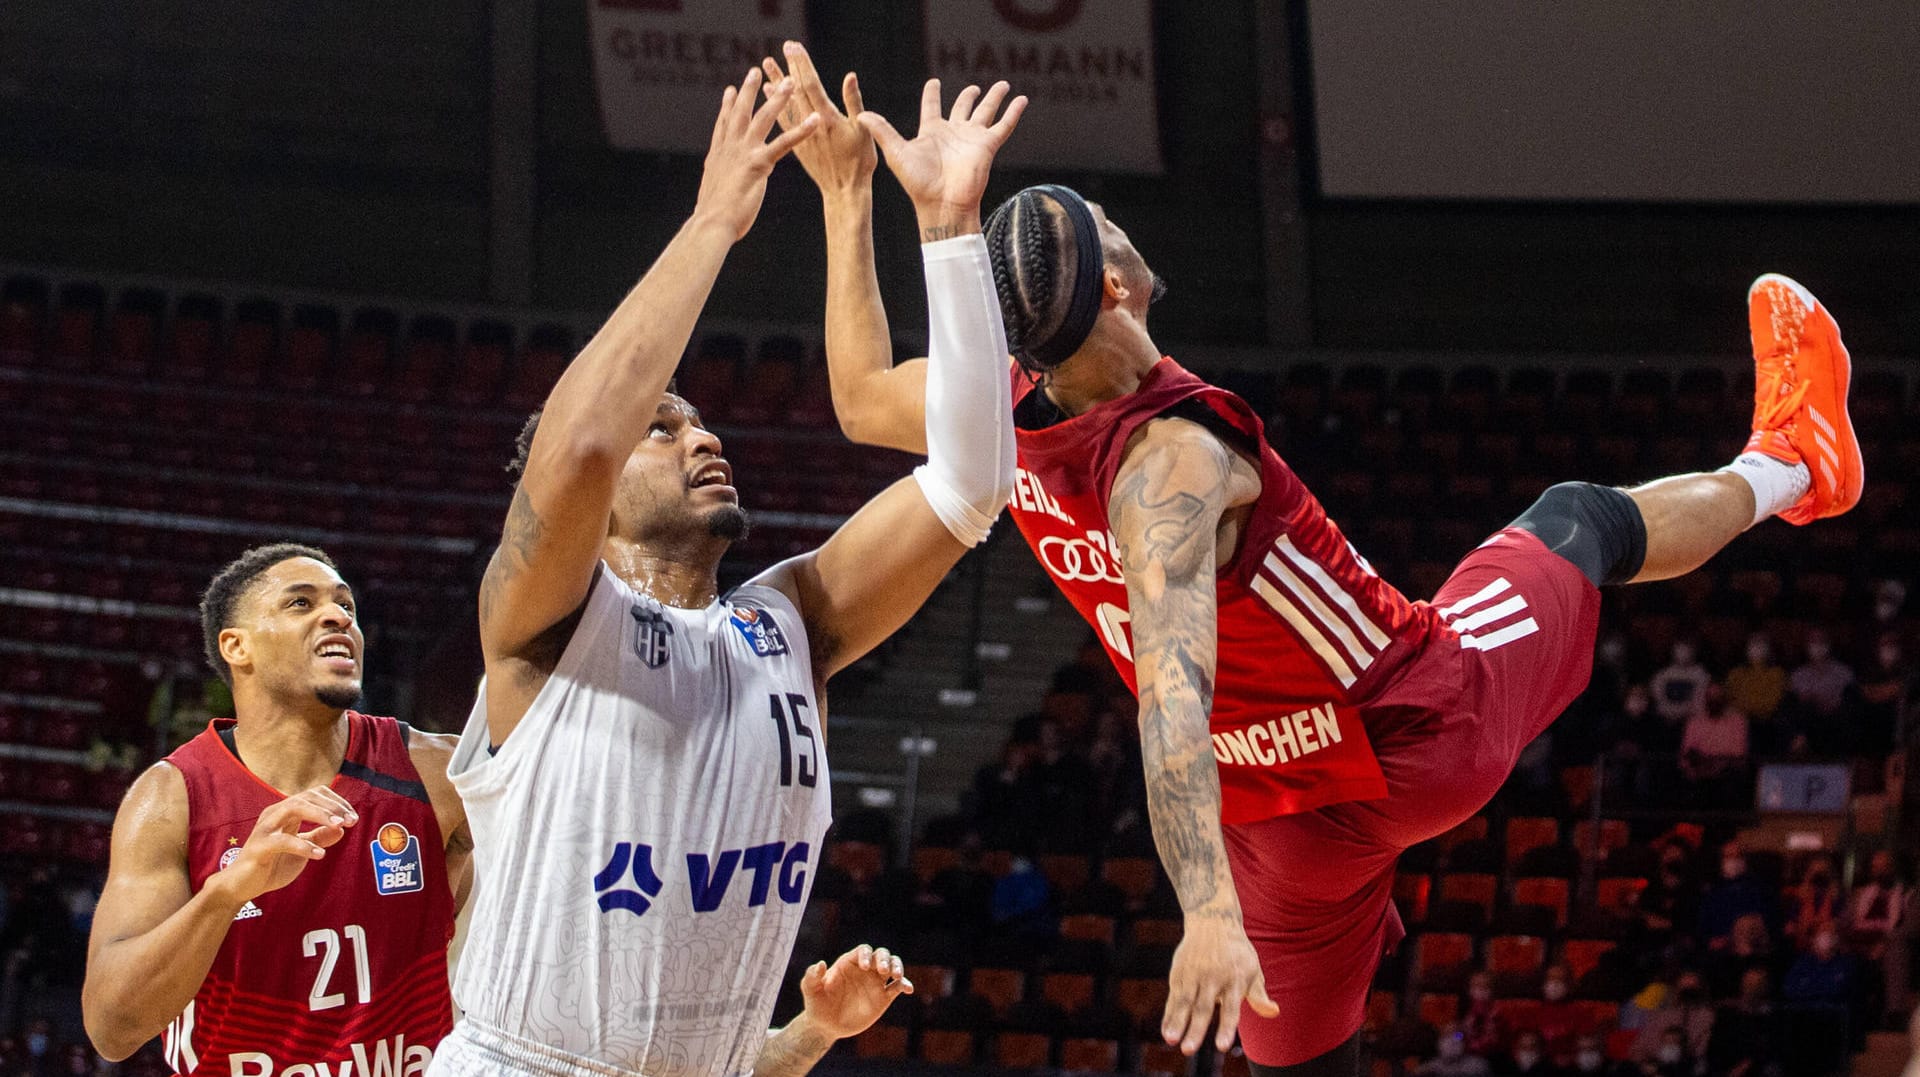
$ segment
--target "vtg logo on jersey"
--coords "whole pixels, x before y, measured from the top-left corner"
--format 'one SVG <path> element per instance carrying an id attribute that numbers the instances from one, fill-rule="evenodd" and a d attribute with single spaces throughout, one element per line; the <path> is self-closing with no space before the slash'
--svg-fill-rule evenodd
<path id="1" fill-rule="evenodd" d="M 424 888 L 424 878 L 418 838 L 412 835 L 401 823 L 389 822 L 379 828 L 374 841 L 370 843 L 377 892 L 382 896 L 417 892 Z"/>
<path id="2" fill-rule="evenodd" d="M 732 609 L 730 622 L 741 634 L 759 657 L 772 657 L 789 653 L 789 647 L 784 635 L 769 611 L 753 607 L 737 606 Z"/>
<path id="3" fill-rule="evenodd" d="M 719 910 L 738 872 L 752 874 L 746 901 L 748 907 L 761 907 L 775 894 L 782 904 L 799 905 L 805 893 L 810 847 L 805 841 L 790 845 L 778 841 L 754 846 L 721 850 L 718 855 L 688 854 L 686 880 L 693 909 L 697 914 Z M 665 882 L 653 868 L 653 847 L 645 843 L 618 842 L 609 859 L 592 881 L 602 913 L 621 909 L 643 916 L 665 888 Z M 636 889 L 620 886 L 629 874 Z"/>
<path id="4" fill-rule="evenodd" d="M 670 640 L 674 633 L 673 625 L 664 613 L 636 604 L 630 609 L 637 627 L 634 645 L 636 654 L 649 669 L 658 669 L 665 665 L 670 656 Z"/>

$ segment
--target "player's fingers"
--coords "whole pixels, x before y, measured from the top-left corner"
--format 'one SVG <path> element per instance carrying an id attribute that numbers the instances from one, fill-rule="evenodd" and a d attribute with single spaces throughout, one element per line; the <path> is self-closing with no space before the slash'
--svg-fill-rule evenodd
<path id="1" fill-rule="evenodd" d="M 1229 987 L 1221 996 L 1218 1008 L 1219 1018 L 1215 1040 L 1216 1049 L 1221 1052 L 1227 1052 L 1233 1045 L 1241 1013 L 1241 1006 L 1244 995 L 1243 990 L 1237 986 Z"/>
<path id="2" fill-rule="evenodd" d="M 732 114 L 729 121 L 730 131 L 737 133 L 747 130 L 755 118 L 755 107 L 758 101 L 760 88 L 764 81 L 764 76 L 757 67 L 749 69 L 738 88 L 733 100 Z"/>
<path id="3" fill-rule="evenodd" d="M 346 798 L 332 788 L 325 786 L 320 786 L 308 791 L 312 796 L 322 802 L 336 806 L 344 816 L 350 819 L 357 817 L 357 812 Z"/>
<path id="4" fill-rule="evenodd" d="M 872 970 L 875 974 L 884 977 L 890 974 L 893 963 L 893 958 L 889 950 L 884 947 L 879 947 L 873 952 Z"/>
<path id="5" fill-rule="evenodd" d="M 730 84 L 723 91 L 721 105 L 716 117 L 709 145 L 718 145 L 722 138 L 729 129 L 733 112 L 733 103 L 738 90 Z"/>
<path id="6" fill-rule="evenodd" d="M 1182 1034 L 1188 1025 L 1193 1002 L 1193 990 L 1190 984 L 1178 981 L 1170 983 L 1170 990 L 1163 1014 L 1161 1033 L 1164 1041 L 1170 1045 L 1178 1044 Z"/>
<path id="7" fill-rule="evenodd" d="M 776 119 L 788 106 L 793 97 L 794 83 L 789 79 L 773 87 L 766 93 L 766 100 L 756 111 L 747 127 L 747 137 L 754 142 L 764 142 Z M 753 74 L 757 77 L 759 73 L 757 69 Z"/>
<path id="8" fill-rule="evenodd" d="M 764 57 L 760 65 L 764 75 L 763 94 L 771 93 L 772 89 L 785 81 L 786 75 L 779 67 L 778 62 L 771 57 Z"/>
<path id="9" fill-rule="evenodd" d="M 843 79 L 842 90 L 842 98 L 846 113 L 850 117 L 856 116 L 864 110 L 863 96 L 859 87 L 857 74 L 853 72 L 848 72 Z"/>
<path id="10" fill-rule="evenodd" d="M 889 974 L 894 979 L 904 979 L 905 975 L 904 970 L 904 963 L 898 955 L 894 955 L 891 960 Z"/>
<path id="11" fill-rule="evenodd" d="M 892 160 L 905 141 L 889 121 L 874 111 L 862 111 L 858 117 L 858 121 L 872 136 L 882 151 Z"/>
<path id="12" fill-rule="evenodd" d="M 795 76 L 799 95 L 804 97 L 806 107 L 823 113 L 834 110 L 834 105 L 826 94 L 820 78 L 805 47 L 798 42 L 788 40 L 783 47 L 790 69 Z"/>
<path id="13" fill-rule="evenodd" d="M 894 985 L 893 990 L 897 993 L 910 995 L 915 993 L 915 988 L 910 979 L 902 977 Z"/>
<path id="14" fill-rule="evenodd" d="M 1268 1018 L 1278 1017 L 1279 1007 L 1267 994 L 1264 985 L 1264 975 L 1261 973 L 1256 975 L 1247 997 L 1248 1003 L 1257 1015 Z"/>
<path id="15" fill-rule="evenodd" d="M 1189 1014 L 1189 1021 L 1182 1038 L 1181 1047 L 1183 1053 L 1190 1055 L 1197 1053 L 1209 1026 L 1212 1022 L 1218 1001 L 1218 991 L 1211 983 L 1201 983 L 1195 997 L 1195 1002 Z"/>
<path id="16" fill-rule="evenodd" d="M 280 855 L 287 855 L 309 860 L 322 859 L 325 855 L 325 848 L 312 842 L 303 836 L 294 834 L 278 834 L 267 846 L 267 851 Z"/>
<path id="17" fill-rule="evenodd" d="M 785 131 L 768 144 L 766 148 L 771 160 L 777 161 L 788 153 L 795 146 L 810 137 L 819 129 L 821 122 L 819 114 L 809 113 L 790 129 Z"/>
<path id="18" fill-rule="evenodd" d="M 971 116 L 975 102 L 979 99 L 981 92 L 978 86 L 970 84 L 963 88 L 956 97 L 949 115 L 949 122 L 957 124 L 964 122 Z"/>
<path id="19" fill-rule="evenodd" d="M 1023 95 L 1014 98 L 1008 105 L 1002 117 L 989 128 L 1002 142 L 1015 130 L 1029 102 L 1028 98 Z"/>
<path id="20" fill-rule="evenodd" d="M 259 820 L 267 829 L 288 832 L 295 831 L 303 822 L 318 826 L 344 824 L 345 818 L 337 808 L 305 796 L 298 796 L 282 801 L 263 812 Z"/>
<path id="21" fill-rule="evenodd" d="M 873 966 L 874 950 L 870 945 L 862 944 L 854 949 L 855 964 L 862 970 L 871 970 Z"/>
<path id="22" fill-rule="evenodd" d="M 940 101 L 941 97 L 941 82 L 938 78 L 928 79 L 923 88 L 921 104 L 920 129 L 925 132 L 929 125 L 937 122 L 941 117 Z"/>
<path id="23" fill-rule="evenodd" d="M 972 112 L 970 119 L 972 123 L 983 126 L 990 124 L 1000 106 L 1010 91 L 1010 84 L 1003 80 L 996 82 L 990 87 Z"/>
<path id="24" fill-rule="evenodd" d="M 339 842 L 345 833 L 345 828 L 341 826 L 320 826 L 296 835 L 321 848 L 331 847 Z"/>

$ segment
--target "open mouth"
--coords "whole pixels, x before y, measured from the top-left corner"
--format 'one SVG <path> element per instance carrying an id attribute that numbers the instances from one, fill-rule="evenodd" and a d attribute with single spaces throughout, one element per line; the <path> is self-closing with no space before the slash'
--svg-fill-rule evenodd
<path id="1" fill-rule="evenodd" d="M 357 658 L 351 639 L 345 635 L 335 634 L 322 639 L 314 652 L 333 672 L 352 673 L 357 669 Z"/>
<path id="2" fill-rule="evenodd" d="M 716 461 L 705 465 L 694 473 L 689 482 L 690 487 L 696 489 L 711 487 L 724 487 L 732 490 L 732 475 L 730 466 L 724 461 Z"/>

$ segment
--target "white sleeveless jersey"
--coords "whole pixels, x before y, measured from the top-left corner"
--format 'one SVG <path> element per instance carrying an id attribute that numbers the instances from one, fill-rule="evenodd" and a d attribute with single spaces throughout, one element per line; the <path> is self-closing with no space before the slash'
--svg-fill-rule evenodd
<path id="1" fill-rule="evenodd" d="M 475 840 L 476 903 L 453 991 L 465 1018 L 435 1060 L 435 1075 L 533 1070 L 554 1073 L 640 1072 L 653 1077 L 729 1077 L 750 1072 L 767 1030 L 831 818 L 829 784 L 807 638 L 795 604 L 772 588 L 746 585 L 704 610 L 676 609 L 645 598 L 603 568 L 559 665 L 505 744 L 491 757 L 483 689 L 448 769 L 466 807 Z"/>

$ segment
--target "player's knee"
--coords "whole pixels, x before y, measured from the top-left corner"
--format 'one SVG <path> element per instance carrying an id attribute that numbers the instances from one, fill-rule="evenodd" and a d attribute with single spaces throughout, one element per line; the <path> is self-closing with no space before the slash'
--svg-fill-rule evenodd
<path id="1" fill-rule="evenodd" d="M 1629 495 L 1617 488 L 1582 482 L 1567 482 L 1550 487 L 1513 524 L 1535 534 L 1547 547 L 1577 567 L 1596 585 L 1623 583 L 1637 575 L 1644 561 L 1646 545 L 1645 521 Z"/>

